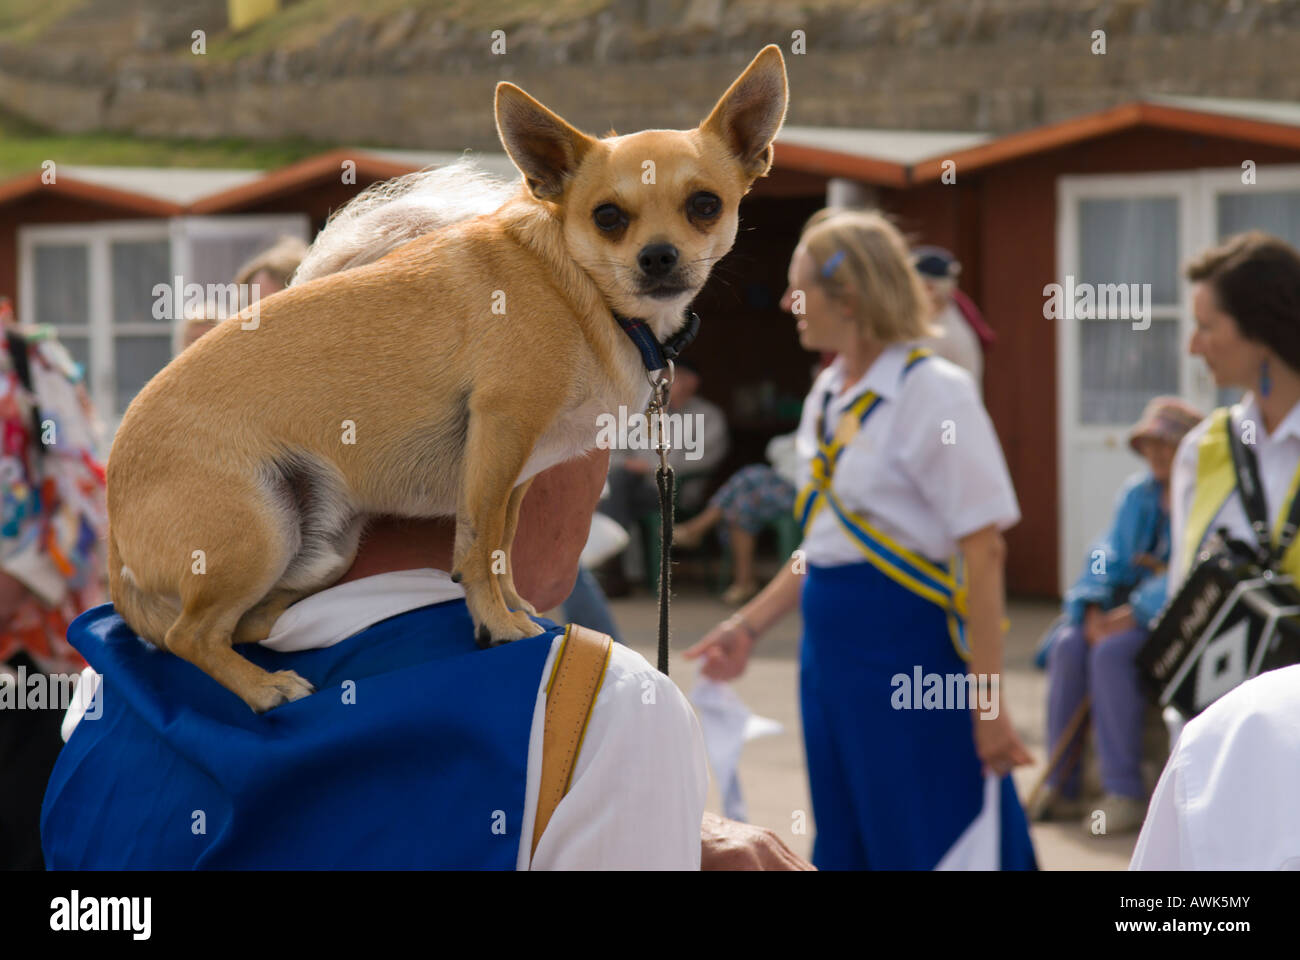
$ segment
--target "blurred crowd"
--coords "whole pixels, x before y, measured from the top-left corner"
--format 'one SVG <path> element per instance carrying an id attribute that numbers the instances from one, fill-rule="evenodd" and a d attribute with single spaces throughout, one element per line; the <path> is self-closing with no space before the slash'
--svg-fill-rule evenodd
<path id="1" fill-rule="evenodd" d="M 1015 495 L 979 397 L 985 355 L 996 339 L 976 306 L 958 287 L 961 265 L 950 252 L 931 245 L 907 249 L 892 224 L 875 214 L 842 215 L 810 221 L 791 267 L 791 287 L 824 287 L 824 309 L 851 304 L 837 326 L 823 317 L 799 323 L 801 345 L 820 356 L 798 431 L 770 438 L 766 460 L 720 475 L 731 442 L 724 410 L 707 398 L 707 374 L 687 360 L 677 364 L 669 411 L 701 424 L 697 447 L 670 451 L 678 483 L 675 544 L 688 553 L 715 544 L 729 577 L 720 599 L 737 611 L 690 650 L 715 680 L 735 678 L 762 632 L 801 601 L 782 579 L 795 546 L 808 551 L 814 573 L 802 598 L 801 700 L 818 835 L 816 865 L 930 867 L 953 852 L 919 837 L 925 816 L 961 827 L 992 809 L 1004 837 L 997 861 L 1004 867 L 1033 867 L 1035 857 L 1008 772 L 1029 759 L 1004 713 L 1000 726 L 977 719 L 973 745 L 964 718 L 958 726 L 919 730 L 914 717 L 889 736 L 868 733 L 851 686 L 879 678 L 842 649 L 846 615 L 860 616 L 853 643 L 869 635 L 889 669 L 924 656 L 947 657 L 952 669 L 1000 671 L 1000 648 L 992 639 L 1003 608 L 1001 530 L 1020 519 Z M 1178 452 L 1204 415 L 1176 397 L 1156 397 L 1128 434 L 1137 470 L 1116 493 L 1113 522 L 1092 546 L 1038 657 L 1049 676 L 1047 783 L 1028 809 L 1028 819 L 1094 818 L 1100 809 L 1112 834 L 1142 828 L 1150 794 L 1147 739 L 1152 714 L 1135 659 L 1169 596 L 1171 559 L 1181 520 L 1174 477 Z M 12 686 L 38 675 L 74 675 L 87 666 L 65 638 L 72 617 L 106 599 L 101 544 L 105 531 L 103 439 L 79 369 L 49 328 L 23 328 L 0 298 L 4 346 L 0 359 L 0 497 L 0 670 Z M 1300 342 L 1273 313 L 1300 289 L 1300 257 L 1279 241 L 1254 235 L 1231 246 L 1196 276 L 1206 289 L 1193 346 L 1225 384 L 1300 401 Z M 615 450 L 565 619 L 623 638 L 606 597 L 632 590 L 633 544 L 653 548 L 659 532 L 655 450 Z M 61 746 L 61 711 L 0 710 L 0 847 L 6 868 L 41 868 L 38 817 L 46 780 Z M 947 411 L 955 396 L 971 426 L 961 468 L 936 466 L 930 449 L 907 452 L 913 420 L 868 419 L 881 401 Z M 235 280 L 268 297 L 288 285 L 307 247 L 287 238 L 243 266 Z M 1300 458 L 1297 406 L 1266 426 L 1265 440 L 1278 445 L 1273 472 L 1289 483 Z M 849 449 L 870 422 L 882 450 L 898 448 L 902 473 L 881 479 Z M 891 298 L 899 330 L 871 329 L 853 310 L 854 297 Z M 177 320 L 174 349 L 185 350 L 224 319 L 211 308 Z M 966 770 L 960 800 L 928 793 L 934 771 Z M 767 530 L 783 572 L 764 585 L 756 561 Z M 1269 276 L 1278 291 L 1271 305 L 1242 290 L 1242 272 L 1258 287 Z M 911 580 L 928 578 L 950 592 L 931 605 Z M 918 810 L 911 818 L 876 798 L 889 791 Z M 1099 769 L 1100 790 L 1085 781 L 1085 742 Z M 891 554 L 889 564 L 863 561 L 857 550 Z M 966 580 L 939 555 L 965 557 Z M 654 590 L 654 563 L 641 562 Z M 881 357 L 896 357 L 886 380 Z"/>

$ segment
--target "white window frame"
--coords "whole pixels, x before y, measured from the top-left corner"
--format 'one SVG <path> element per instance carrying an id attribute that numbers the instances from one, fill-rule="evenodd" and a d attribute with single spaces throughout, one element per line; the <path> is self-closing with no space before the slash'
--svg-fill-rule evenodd
<path id="1" fill-rule="evenodd" d="M 1172 197 L 1178 201 L 1181 250 L 1195 250 L 1199 213 L 1195 201 L 1196 175 L 1155 173 L 1134 175 L 1063 176 L 1058 179 L 1057 256 L 1055 283 L 1063 283 L 1067 273 L 1078 268 L 1080 256 L 1078 202 L 1087 199 L 1151 199 Z M 1056 331 L 1058 402 L 1058 427 L 1064 436 L 1065 426 L 1078 424 L 1080 380 L 1076 364 L 1070 364 L 1070 348 L 1078 346 L 1069 338 L 1077 329 L 1078 320 L 1059 318 Z M 1190 314 L 1189 290 L 1180 273 L 1178 281 L 1179 301 L 1175 304 L 1151 305 L 1152 319 L 1181 320 Z M 1101 440 L 1117 426 L 1111 424 L 1077 425 L 1085 439 Z M 1179 367 L 1179 390 L 1192 381 L 1194 366 L 1191 358 L 1182 352 Z M 1130 320 L 1114 320 L 1118 323 L 1130 323 Z"/>
<path id="2" fill-rule="evenodd" d="M 1173 197 L 1177 200 L 1181 251 L 1191 251 L 1198 231 L 1199 207 L 1195 201 L 1197 176 L 1193 173 L 1153 173 L 1129 175 L 1087 175 L 1058 177 L 1057 187 L 1057 253 L 1055 282 L 1063 283 L 1065 275 L 1079 268 L 1080 259 L 1078 202 L 1085 199 Z M 1056 336 L 1058 407 L 1057 431 L 1058 497 L 1057 526 L 1058 554 L 1058 581 L 1062 594 L 1071 585 L 1079 558 L 1072 555 L 1068 527 L 1071 480 L 1079 468 L 1076 462 L 1079 444 L 1106 444 L 1118 429 L 1116 425 L 1079 423 L 1079 394 L 1081 383 L 1076 355 L 1079 320 L 1057 319 Z M 1180 272 L 1178 282 L 1179 304 L 1152 306 L 1152 319 L 1174 318 L 1180 325 L 1179 344 L 1183 342 L 1184 317 L 1190 315 L 1190 294 Z M 1178 393 L 1184 393 L 1195 375 L 1191 357 L 1180 350 Z"/>
<path id="3" fill-rule="evenodd" d="M 192 216 L 174 217 L 171 221 L 173 272 L 184 277 L 189 275 L 191 262 L 191 248 L 188 241 L 199 238 L 219 237 L 236 231 L 231 228 L 245 228 L 251 225 L 266 227 L 271 232 L 297 236 L 307 242 L 311 240 L 311 224 L 308 214 L 236 214 L 232 215 Z"/>
<path id="4" fill-rule="evenodd" d="M 34 325 L 36 316 L 34 262 L 34 248 L 41 244 L 82 245 L 88 249 L 88 315 L 84 324 L 65 324 L 65 333 L 89 338 L 89 363 L 94 368 L 86 373 L 93 387 L 91 397 L 99 416 L 111 435 L 116 429 L 124 412 L 115 409 L 116 375 L 113 342 L 117 334 L 173 334 L 172 325 L 142 323 L 112 324 L 110 244 L 118 240 L 160 240 L 170 242 L 170 267 L 168 283 L 176 276 L 187 277 L 191 260 L 190 241 L 196 238 L 218 236 L 255 226 L 310 239 L 310 219 L 305 213 L 176 217 L 145 220 L 116 220 L 85 223 L 20 226 L 18 232 L 19 275 L 19 321 Z"/>
<path id="5" fill-rule="evenodd" d="M 1199 216 L 1205 227 L 1204 247 L 1218 242 L 1219 225 L 1218 220 L 1217 197 L 1222 194 L 1245 194 L 1256 192 L 1300 191 L 1300 165 L 1256 165 L 1254 184 L 1244 184 L 1241 179 L 1242 172 L 1241 168 L 1207 169 L 1198 172 L 1199 188 Z"/>
<path id="6" fill-rule="evenodd" d="M 1057 178 L 1057 235 L 1056 282 L 1062 282 L 1066 273 L 1077 268 L 1079 255 L 1077 206 L 1080 199 L 1175 196 L 1179 198 L 1181 260 L 1179 264 L 1179 302 L 1175 310 L 1153 308 L 1152 317 L 1177 316 L 1184 335 L 1192 326 L 1191 284 L 1181 274 L 1187 258 L 1218 243 L 1217 198 L 1219 194 L 1300 190 L 1300 165 L 1260 165 L 1255 166 L 1255 184 L 1243 184 L 1241 167 L 1211 168 L 1165 173 L 1074 175 Z M 1072 363 L 1069 351 L 1075 345 L 1069 338 L 1077 328 L 1077 321 L 1060 319 L 1056 328 L 1058 411 L 1058 515 L 1059 580 L 1063 592 L 1073 580 L 1070 574 L 1079 558 L 1069 555 L 1065 524 L 1068 513 L 1067 485 L 1074 469 L 1074 446 L 1079 441 L 1104 442 L 1106 434 L 1115 432 L 1115 425 L 1078 425 L 1080 382 L 1076 363 Z M 1203 406 L 1214 401 L 1215 389 L 1207 370 L 1186 351 L 1186 336 L 1179 337 L 1179 394 L 1193 396 Z"/>
<path id="7" fill-rule="evenodd" d="M 93 387 L 91 398 L 101 419 L 114 431 L 123 411 L 114 410 L 115 390 L 115 364 L 113 341 L 114 333 L 170 333 L 170 328 L 136 322 L 115 327 L 112 321 L 110 246 L 113 241 L 170 241 L 171 235 L 167 219 L 152 220 L 100 221 L 91 223 L 25 226 L 19 228 L 19 320 L 34 325 L 36 316 L 34 262 L 34 248 L 39 244 L 84 245 L 88 250 L 88 314 L 85 324 L 69 324 L 66 333 L 87 336 L 89 341 L 89 364 L 93 368 L 86 373 Z"/>

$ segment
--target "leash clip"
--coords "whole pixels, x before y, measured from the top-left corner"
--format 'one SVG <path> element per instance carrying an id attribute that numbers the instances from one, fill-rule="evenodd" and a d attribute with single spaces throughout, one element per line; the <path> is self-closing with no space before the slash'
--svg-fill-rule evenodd
<path id="1" fill-rule="evenodd" d="M 667 359 L 666 377 L 663 370 L 653 373 L 647 371 L 647 379 L 653 389 L 647 408 L 647 414 L 653 421 L 657 417 L 657 425 L 655 449 L 659 456 L 661 469 L 667 471 L 668 467 L 667 454 L 671 448 L 668 439 L 666 417 L 671 386 L 675 378 L 674 365 L 672 359 Z"/>

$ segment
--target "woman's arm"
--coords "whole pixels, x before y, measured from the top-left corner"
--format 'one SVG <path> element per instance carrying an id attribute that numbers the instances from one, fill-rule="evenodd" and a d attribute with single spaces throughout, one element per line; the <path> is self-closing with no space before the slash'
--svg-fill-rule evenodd
<path id="1" fill-rule="evenodd" d="M 787 562 L 765 587 L 734 615 L 746 624 L 757 635 L 761 635 L 798 605 L 800 596 L 803 575 L 794 572 L 794 562 Z"/>
<path id="2" fill-rule="evenodd" d="M 716 626 L 702 639 L 682 654 L 688 660 L 704 656 L 703 672 L 706 677 L 718 681 L 731 680 L 743 673 L 753 647 L 758 637 L 798 605 L 803 575 L 794 572 L 794 562 L 787 562 L 779 573 L 752 599 L 729 618 Z"/>
<path id="3" fill-rule="evenodd" d="M 1000 675 L 1002 669 L 1003 643 L 1005 541 L 996 525 L 990 525 L 958 540 L 959 548 L 965 563 L 968 600 L 967 635 L 972 655 L 970 666 L 973 672 L 989 676 Z"/>
<path id="4" fill-rule="evenodd" d="M 1006 547 L 997 525 L 991 524 L 960 539 L 958 543 L 965 562 L 968 604 L 966 622 L 967 638 L 971 648 L 970 669 L 992 698 L 989 710 L 980 709 L 978 703 L 973 710 L 976 750 L 985 768 L 1001 775 L 1009 772 L 1015 766 L 1032 763 L 1032 758 L 1015 731 L 1001 696 L 1003 660 L 1004 571 Z"/>

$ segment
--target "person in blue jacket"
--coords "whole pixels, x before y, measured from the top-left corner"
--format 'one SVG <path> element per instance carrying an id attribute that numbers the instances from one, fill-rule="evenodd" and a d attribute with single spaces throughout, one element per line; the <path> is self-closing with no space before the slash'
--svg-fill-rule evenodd
<path id="1" fill-rule="evenodd" d="M 1201 420 L 1201 414 L 1176 397 L 1158 397 L 1150 401 L 1140 421 L 1129 431 L 1129 446 L 1147 462 L 1147 468 L 1129 477 L 1119 492 L 1111 529 L 1092 545 L 1080 576 L 1065 595 L 1063 620 L 1050 636 L 1045 650 L 1049 677 L 1047 722 L 1049 750 L 1060 745 L 1085 697 L 1091 697 L 1091 723 L 1105 797 L 1085 818 L 1084 827 L 1090 830 L 1096 809 L 1105 813 L 1106 833 L 1126 832 L 1140 828 L 1146 809 L 1146 793 L 1140 769 L 1144 702 L 1135 657 L 1147 638 L 1150 626 L 1166 601 L 1165 571 L 1170 551 L 1169 481 L 1173 457 L 1180 439 Z M 1059 762 L 1049 778 L 1045 803 L 1031 814 L 1038 819 L 1062 819 L 1081 816 L 1079 764 Z M 1072 742 L 1061 754 L 1063 759 L 1077 753 Z M 1080 723 L 1074 736 L 1082 736 L 1085 728 Z"/>

